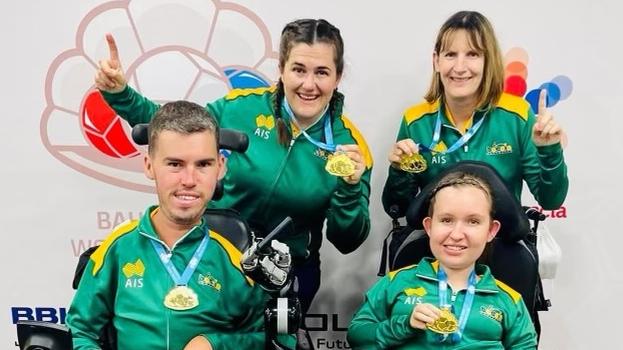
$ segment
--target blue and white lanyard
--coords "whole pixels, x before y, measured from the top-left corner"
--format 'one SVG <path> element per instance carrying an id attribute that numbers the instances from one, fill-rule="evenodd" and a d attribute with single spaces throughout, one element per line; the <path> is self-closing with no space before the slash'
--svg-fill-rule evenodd
<path id="1" fill-rule="evenodd" d="M 452 343 L 457 343 L 461 340 L 464 329 L 466 325 L 473 302 L 475 294 L 476 277 L 475 270 L 472 270 L 469 277 L 467 290 L 459 320 L 458 330 L 450 335 Z M 448 289 L 447 276 L 441 265 L 437 273 L 439 289 L 439 303 L 440 307 L 445 307 L 450 306 L 447 302 L 447 291 Z M 445 337 L 440 340 L 445 341 Z"/>
<path id="2" fill-rule="evenodd" d="M 288 102 L 285 96 L 283 100 L 283 105 L 290 118 L 296 125 L 300 130 L 306 139 L 316 146 L 324 150 L 331 152 L 335 152 L 338 146 L 333 143 L 333 137 L 330 114 L 328 110 L 328 105 L 325 107 L 322 118 L 324 118 L 324 134 L 326 143 L 321 142 L 312 138 L 304 129 L 300 127 Z"/>
<path id="3" fill-rule="evenodd" d="M 151 240 L 153 246 L 161 261 L 167 270 L 174 282 L 176 286 L 186 286 L 191 277 L 198 265 L 200 260 L 204 253 L 209 241 L 209 235 L 206 228 L 206 233 L 193 255 L 181 276 L 171 261 L 171 255 L 166 252 L 161 243 Z"/>
<path id="4" fill-rule="evenodd" d="M 434 147 L 439 143 L 441 136 L 441 112 L 442 106 L 440 105 L 437 116 L 432 143 L 427 147 L 421 144 L 418 144 L 420 151 L 441 153 L 442 154 L 450 153 L 458 149 L 467 143 L 471 138 L 478 130 L 481 126 L 485 118 L 488 113 L 488 111 L 484 114 L 482 118 L 475 124 L 470 127 L 465 134 L 454 143 L 451 147 L 444 151 L 434 151 Z"/>

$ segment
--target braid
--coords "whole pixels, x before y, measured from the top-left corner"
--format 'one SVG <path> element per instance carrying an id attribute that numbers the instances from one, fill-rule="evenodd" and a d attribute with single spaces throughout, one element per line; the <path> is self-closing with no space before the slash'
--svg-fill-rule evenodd
<path id="1" fill-rule="evenodd" d="M 344 99 L 344 95 L 339 92 L 337 88 L 336 88 L 333 93 L 333 94 L 329 103 L 329 111 L 331 115 L 333 118 L 337 118 L 341 117 L 341 112 L 343 105 Z"/>
<path id="2" fill-rule="evenodd" d="M 273 111 L 277 126 L 278 139 L 280 144 L 286 147 L 288 146 L 291 140 L 291 135 L 281 114 L 281 109 L 282 103 L 284 96 L 284 91 L 283 82 L 279 79 L 274 97 L 273 104 L 274 111 Z"/>

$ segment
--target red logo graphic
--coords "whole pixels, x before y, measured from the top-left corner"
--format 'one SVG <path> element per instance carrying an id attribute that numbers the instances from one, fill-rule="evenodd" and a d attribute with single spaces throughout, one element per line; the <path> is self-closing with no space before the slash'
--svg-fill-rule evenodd
<path id="1" fill-rule="evenodd" d="M 92 91 L 87 97 L 81 111 L 81 125 L 86 136 L 90 143 L 101 152 L 109 156 L 117 158 L 128 158 L 140 155 L 139 151 L 127 135 L 122 123 L 125 123 L 107 104 L 99 91 Z"/>

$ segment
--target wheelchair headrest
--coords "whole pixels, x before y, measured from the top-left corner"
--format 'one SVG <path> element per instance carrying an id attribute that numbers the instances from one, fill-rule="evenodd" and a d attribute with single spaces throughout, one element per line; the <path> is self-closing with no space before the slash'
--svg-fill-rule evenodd
<path id="1" fill-rule="evenodd" d="M 231 129 L 221 128 L 219 134 L 219 148 L 233 151 L 243 153 L 247 150 L 249 142 L 248 136 L 245 133 Z M 131 135 L 134 142 L 139 145 L 148 145 L 148 124 L 137 124 L 132 129 Z"/>
<path id="2" fill-rule="evenodd" d="M 427 216 L 431 193 L 443 177 L 451 172 L 459 171 L 475 175 L 483 179 L 490 185 L 493 197 L 494 219 L 501 223 L 501 227 L 497 237 L 505 241 L 514 242 L 525 238 L 530 229 L 529 223 L 519 202 L 508 189 L 497 171 L 488 164 L 483 162 L 471 161 L 462 161 L 451 166 L 440 173 L 437 178 L 422 189 L 409 205 L 406 214 L 406 218 L 409 225 L 417 229 L 423 229 L 422 220 Z"/>
<path id="3" fill-rule="evenodd" d="M 242 132 L 230 129 L 221 128 L 219 134 L 219 148 L 233 151 L 243 153 L 247 150 L 249 142 L 248 136 Z M 149 137 L 149 124 L 137 124 L 132 129 L 131 135 L 134 142 L 138 145 L 147 145 Z M 224 190 L 222 181 L 218 181 L 211 200 L 217 200 L 221 198 Z"/>

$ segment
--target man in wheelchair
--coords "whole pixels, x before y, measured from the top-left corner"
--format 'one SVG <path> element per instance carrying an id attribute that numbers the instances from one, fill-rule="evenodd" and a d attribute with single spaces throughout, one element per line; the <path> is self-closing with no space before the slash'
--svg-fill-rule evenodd
<path id="1" fill-rule="evenodd" d="M 428 188 L 418 203 L 410 208 L 410 220 L 420 220 L 429 239 L 429 245 L 433 258 L 423 257 L 417 265 L 411 265 L 390 273 L 375 284 L 366 295 L 365 301 L 352 320 L 348 332 L 349 343 L 355 349 L 387 348 L 406 349 L 460 348 L 479 349 L 535 349 L 537 345 L 536 333 L 521 295 L 505 284 L 493 278 L 488 267 L 477 263 L 488 245 L 504 225 L 495 219 L 497 209 L 502 212 L 506 209 L 497 205 L 496 198 L 488 182 L 477 175 L 462 171 L 453 171 L 444 175 L 432 188 Z"/>
<path id="2" fill-rule="evenodd" d="M 224 174 L 224 161 L 218 150 L 218 126 L 204 108 L 189 102 L 179 101 L 166 104 L 157 112 L 149 127 L 149 149 L 145 159 L 145 172 L 148 178 L 154 180 L 159 204 L 148 208 L 141 219 L 120 225 L 90 257 L 67 315 L 67 323 L 72 333 L 74 349 L 99 349 L 100 334 L 110 322 L 115 333 L 114 346 L 119 349 L 261 349 L 265 347 L 264 310 L 268 296 L 264 290 L 245 274 L 240 264 L 245 237 L 238 237 L 239 242 L 230 239 L 226 232 L 219 232 L 225 225 L 206 218 L 223 216 L 205 210 L 207 202 L 212 199 L 218 181 Z M 279 247 L 268 261 L 282 263 L 288 260 L 287 247 Z M 294 348 L 294 337 L 284 336 L 279 338 L 279 343 Z M 287 281 L 276 279 L 274 286 Z M 274 274 L 278 275 L 279 266 L 275 266 Z"/>

